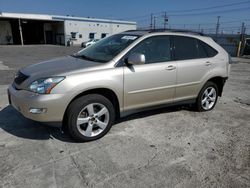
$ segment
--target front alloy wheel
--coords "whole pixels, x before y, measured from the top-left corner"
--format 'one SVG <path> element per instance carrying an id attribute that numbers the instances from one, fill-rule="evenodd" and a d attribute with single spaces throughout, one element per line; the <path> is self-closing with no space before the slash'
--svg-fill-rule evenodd
<path id="1" fill-rule="evenodd" d="M 91 103 L 82 109 L 82 110 L 79 114 L 76 122 L 78 131 L 83 135 L 87 137 L 93 137 L 98 135 L 105 130 L 109 122 L 109 112 L 107 108 L 102 104 L 98 103 Z"/>
<path id="2" fill-rule="evenodd" d="M 66 118 L 67 116 L 67 125 L 68 131 L 72 138 L 78 141 L 82 142 L 86 141 L 90 141 L 98 139 L 105 135 L 110 129 L 113 123 L 115 118 L 115 111 L 112 103 L 105 97 L 101 95 L 95 94 L 90 94 L 79 98 L 73 101 L 70 105 L 67 111 Z"/>

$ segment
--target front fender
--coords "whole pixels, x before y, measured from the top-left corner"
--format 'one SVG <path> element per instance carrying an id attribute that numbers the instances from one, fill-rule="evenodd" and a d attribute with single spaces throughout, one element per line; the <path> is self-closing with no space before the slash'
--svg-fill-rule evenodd
<path id="1" fill-rule="evenodd" d="M 52 93 L 63 93 L 69 96 L 65 99 L 68 105 L 76 96 L 80 94 L 89 90 L 103 88 L 111 90 L 115 93 L 118 99 L 121 108 L 123 108 L 123 69 L 122 67 L 118 67 L 116 68 L 112 68 L 110 69 L 93 71 L 85 73 L 81 73 L 68 76 L 52 90 Z"/>

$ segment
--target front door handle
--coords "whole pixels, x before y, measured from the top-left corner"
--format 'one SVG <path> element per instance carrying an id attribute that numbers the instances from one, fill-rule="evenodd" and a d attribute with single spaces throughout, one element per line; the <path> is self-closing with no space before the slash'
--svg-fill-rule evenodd
<path id="1" fill-rule="evenodd" d="M 176 67 L 172 65 L 169 65 L 169 66 L 164 69 L 167 70 L 172 70 L 176 69 Z"/>
<path id="2" fill-rule="evenodd" d="M 211 66 L 212 63 L 208 61 L 204 64 L 207 66 Z"/>

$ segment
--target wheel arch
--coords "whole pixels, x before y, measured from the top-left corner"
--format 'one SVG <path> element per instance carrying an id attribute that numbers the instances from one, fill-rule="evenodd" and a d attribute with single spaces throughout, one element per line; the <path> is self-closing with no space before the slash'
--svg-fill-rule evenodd
<path id="1" fill-rule="evenodd" d="M 71 100 L 67 106 L 67 107 L 64 113 L 62 126 L 65 127 L 65 125 L 67 118 L 67 111 L 70 104 L 76 99 L 89 94 L 98 94 L 103 96 L 107 98 L 113 105 L 115 109 L 115 115 L 116 119 L 120 117 L 120 106 L 117 94 L 112 90 L 107 88 L 97 88 L 95 89 L 90 89 L 82 92 L 78 94 L 72 99 Z"/>
<path id="2" fill-rule="evenodd" d="M 219 91 L 218 96 L 220 96 L 221 98 L 223 90 L 225 82 L 226 82 L 227 78 L 228 77 L 215 76 L 217 77 L 213 77 L 206 81 L 205 83 L 210 82 L 212 82 L 216 84 L 218 88 Z"/>

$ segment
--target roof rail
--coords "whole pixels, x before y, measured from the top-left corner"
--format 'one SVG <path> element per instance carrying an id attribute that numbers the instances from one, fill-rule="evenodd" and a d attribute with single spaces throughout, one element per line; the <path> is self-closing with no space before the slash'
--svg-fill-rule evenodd
<path id="1" fill-rule="evenodd" d="M 127 30 L 123 32 L 148 32 L 152 30 L 142 29 L 137 29 L 135 30 Z"/>
<path id="2" fill-rule="evenodd" d="M 146 30 L 129 30 L 124 32 L 137 32 L 135 31 L 142 32 L 146 32 L 150 33 L 159 32 L 171 32 L 186 33 L 198 35 L 205 36 L 205 34 L 201 32 L 192 31 L 192 30 L 176 29 L 150 29 Z"/>
<path id="3" fill-rule="evenodd" d="M 191 30 L 177 29 L 153 29 L 149 31 L 150 33 L 159 32 L 164 32 L 164 31 L 168 32 L 172 32 L 187 33 L 194 34 L 204 36 L 204 33 L 200 32 L 193 31 Z"/>

